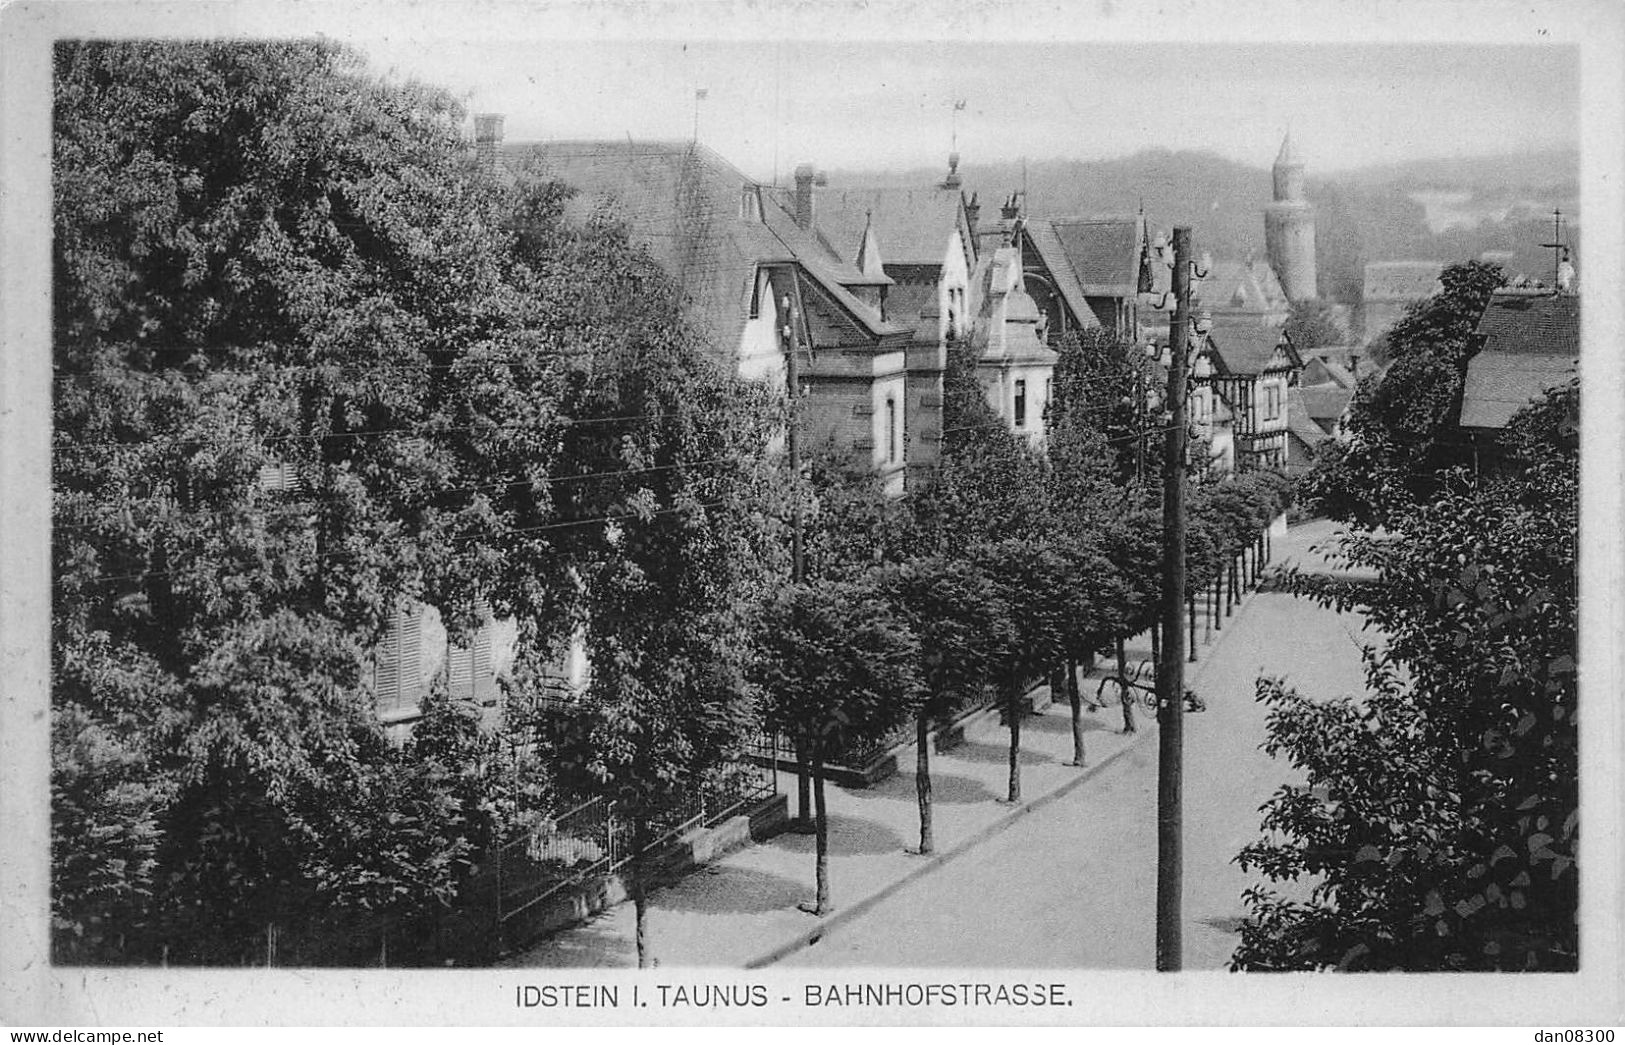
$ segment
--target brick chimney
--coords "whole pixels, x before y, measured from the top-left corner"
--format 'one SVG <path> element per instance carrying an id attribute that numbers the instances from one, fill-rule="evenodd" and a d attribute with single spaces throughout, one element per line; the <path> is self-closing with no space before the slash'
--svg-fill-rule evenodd
<path id="1" fill-rule="evenodd" d="M 800 164 L 795 171 L 794 219 L 799 227 L 809 230 L 815 225 L 815 186 L 819 180 L 811 164 Z"/>
<path id="2" fill-rule="evenodd" d="M 972 240 L 975 238 L 980 208 L 978 194 L 974 191 L 969 201 L 964 205 L 969 233 Z"/>
<path id="3" fill-rule="evenodd" d="M 475 122 L 475 135 L 476 155 L 481 168 L 494 172 L 500 165 L 499 151 L 504 135 L 503 126 L 505 117 L 501 114 L 476 114 L 474 118 Z"/>

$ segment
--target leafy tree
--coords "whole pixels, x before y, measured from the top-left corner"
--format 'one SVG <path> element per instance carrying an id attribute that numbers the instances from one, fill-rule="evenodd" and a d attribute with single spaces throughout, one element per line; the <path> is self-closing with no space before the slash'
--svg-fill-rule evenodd
<path id="1" fill-rule="evenodd" d="M 1309 299 L 1293 303 L 1284 327 L 1284 331 L 1295 347 L 1302 353 L 1308 353 L 1320 347 L 1346 344 L 1347 336 L 1335 318 L 1330 303 L 1321 299 Z"/>
<path id="2" fill-rule="evenodd" d="M 766 390 L 723 371 L 681 327 L 653 320 L 633 326 L 624 340 L 603 343 L 572 387 L 567 401 L 578 415 L 624 419 L 593 427 L 593 436 L 572 445 L 570 465 L 585 479 L 573 485 L 577 510 L 589 518 L 613 517 L 613 522 L 575 528 L 574 555 L 584 637 L 592 659 L 592 678 L 581 702 L 542 715 L 537 724 L 558 770 L 573 791 L 611 798 L 616 817 L 631 827 L 632 855 L 628 870 L 640 968 L 650 965 L 646 900 L 655 875 L 655 842 L 689 818 L 708 792 L 726 791 L 757 718 L 744 676 L 750 623 L 743 613 L 762 597 L 777 563 L 776 529 L 765 520 L 775 465 L 761 453 L 778 419 L 776 404 Z M 638 282 L 629 295 L 657 314 L 678 312 L 674 294 L 651 268 L 626 274 Z"/>
<path id="3" fill-rule="evenodd" d="M 1007 802 L 1021 801 L 1020 755 L 1020 730 L 1027 684 L 1044 676 L 1064 660 L 1067 625 L 1066 608 L 1071 579 L 1067 561 L 1051 538 L 1012 538 L 976 546 L 968 554 L 993 582 L 1001 603 L 1007 608 L 1012 626 L 995 662 L 1001 681 L 1010 740 Z"/>
<path id="4" fill-rule="evenodd" d="M 919 854 L 934 852 L 929 734 L 932 723 L 944 721 L 958 709 L 964 697 L 992 684 L 998 655 L 1016 643 L 1008 610 L 1000 599 L 996 585 L 971 561 L 956 557 L 937 556 L 912 560 L 891 570 L 881 582 L 917 638 L 922 697 L 916 712 L 916 785 L 920 819 Z"/>
<path id="5" fill-rule="evenodd" d="M 983 540 L 999 540 L 1031 532 L 1042 517 L 1042 464 L 1025 439 L 1012 433 L 989 405 L 975 373 L 975 350 L 969 343 L 950 338 L 944 382 L 944 438 L 941 464 L 925 488 L 910 496 L 912 525 L 907 531 L 910 548 L 928 552 L 943 552 Z"/>
<path id="6" fill-rule="evenodd" d="M 1331 517 L 1369 527 L 1391 524 L 1413 506 L 1425 504 L 1443 488 L 1448 470 L 1461 461 L 1445 437 L 1458 405 L 1472 348 L 1471 335 L 1493 291 L 1503 281 L 1500 267 L 1476 261 L 1448 266 L 1441 275 L 1442 292 L 1410 307 L 1387 335 L 1391 363 L 1380 380 L 1362 380 L 1351 405 L 1346 429 L 1349 439 L 1323 447 L 1304 483 L 1304 496 Z"/>
<path id="7" fill-rule="evenodd" d="M 1264 809 L 1266 838 L 1244 849 L 1238 862 L 1275 880 L 1308 879 L 1314 883 L 1307 902 L 1290 901 L 1263 887 L 1248 892 L 1250 913 L 1232 966 L 1246 969 L 1573 970 L 1577 960 L 1577 677 L 1576 672 L 1577 382 L 1514 417 L 1505 442 L 1519 467 L 1410 510 L 1399 535 L 1347 537 L 1341 551 L 1347 562 L 1379 571 L 1375 584 L 1297 579 L 1297 588 L 1329 605 L 1361 607 L 1389 640 L 1386 654 L 1367 653 L 1368 693 L 1361 699 L 1314 700 L 1288 689 L 1278 680 L 1260 679 L 1259 698 L 1271 706 L 1266 751 L 1283 754 L 1308 777 L 1306 785 L 1282 787 Z"/>
<path id="8" fill-rule="evenodd" d="M 807 909 L 821 916 L 831 911 L 828 872 L 828 826 L 825 801 L 824 764 L 852 745 L 883 736 L 914 713 L 918 699 L 918 639 L 888 601 L 873 585 L 850 581 L 818 581 L 788 586 L 764 609 L 758 658 L 752 674 L 764 692 L 766 725 L 793 738 L 810 755 L 815 808 L 816 862 L 816 899 Z"/>
<path id="9" fill-rule="evenodd" d="M 1052 678 L 1052 689 L 1058 699 L 1063 691 L 1070 706 L 1075 765 L 1082 766 L 1086 758 L 1082 715 L 1083 699 L 1076 679 L 1081 666 L 1090 662 L 1095 652 L 1130 626 L 1125 611 L 1132 602 L 1132 581 L 1111 558 L 1114 543 L 1124 538 L 1125 508 L 1142 490 L 1120 486 L 1120 468 L 1099 425 L 1100 416 L 1088 407 L 1086 376 L 1063 355 L 1057 392 L 1049 418 L 1046 482 L 1046 520 L 1071 582 L 1064 591 L 1067 626 L 1060 636 L 1065 659 Z"/>
<path id="10" fill-rule="evenodd" d="M 705 439 L 666 459 L 592 413 L 590 361 L 620 367 L 624 345 L 662 344 L 670 314 L 640 307 L 650 265 L 609 228 L 566 226 L 557 187 L 480 170 L 460 134 L 464 113 L 444 92 L 371 79 L 359 56 L 328 43 L 67 42 L 55 50 L 53 697 L 55 757 L 54 911 L 61 954 L 84 960 L 176 960 L 238 962 L 258 953 L 254 926 L 439 910 L 455 894 L 492 822 L 468 814 L 476 783 L 493 815 L 512 817 L 511 781 L 430 771 L 425 747 L 391 748 L 378 729 L 366 661 L 400 606 L 416 601 L 437 607 L 458 639 L 491 613 L 518 619 L 537 646 L 554 642 L 578 610 L 578 561 L 599 562 L 605 513 L 637 513 L 653 499 L 594 480 L 609 437 L 630 443 L 616 468 L 678 466 L 706 458 Z M 699 519 L 713 498 L 699 479 L 680 497 L 638 517 Z"/>
<path id="11" fill-rule="evenodd" d="M 1119 485 L 1135 481 L 1152 482 L 1160 469 L 1161 441 L 1147 432 L 1154 427 L 1147 413 L 1160 399 L 1164 383 L 1139 347 L 1120 339 L 1104 329 L 1091 328 L 1067 333 L 1060 339 L 1048 420 L 1052 460 L 1056 459 L 1057 439 L 1073 438 L 1070 433 L 1090 431 L 1103 442 L 1115 463 L 1115 475 Z"/>

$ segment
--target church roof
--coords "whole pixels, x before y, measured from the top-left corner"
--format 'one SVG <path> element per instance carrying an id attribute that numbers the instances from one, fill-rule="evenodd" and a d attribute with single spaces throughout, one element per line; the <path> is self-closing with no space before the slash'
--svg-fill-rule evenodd
<path id="1" fill-rule="evenodd" d="M 1504 428 L 1515 412 L 1537 399 L 1549 388 L 1564 383 L 1576 370 L 1579 354 L 1579 297 L 1566 294 L 1501 290 L 1493 294 L 1476 329 L 1483 340 L 1483 348 L 1469 363 L 1464 387 L 1460 423 L 1463 427 Z"/>
<path id="2" fill-rule="evenodd" d="M 565 205 L 565 217 L 582 222 L 599 214 L 625 224 L 630 242 L 645 247 L 690 302 L 691 314 L 715 340 L 719 351 L 732 354 L 738 347 L 755 289 L 755 274 L 759 263 L 795 262 L 872 338 L 905 332 L 907 328 L 884 322 L 878 312 L 843 288 L 871 281 L 852 264 L 856 251 L 842 259 L 801 228 L 775 199 L 708 147 L 687 141 L 619 141 L 556 141 L 508 144 L 504 150 L 516 167 L 533 161 L 540 173 L 578 190 Z"/>

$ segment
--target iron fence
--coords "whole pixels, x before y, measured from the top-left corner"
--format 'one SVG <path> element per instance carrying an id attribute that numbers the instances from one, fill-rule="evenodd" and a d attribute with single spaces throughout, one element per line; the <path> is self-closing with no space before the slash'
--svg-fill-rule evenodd
<path id="1" fill-rule="evenodd" d="M 499 926 L 528 911 L 566 889 L 619 870 L 636 855 L 631 823 L 617 815 L 614 802 L 596 797 L 548 819 L 497 848 L 495 858 L 497 922 Z M 742 760 L 694 792 L 685 804 L 668 816 L 643 851 L 658 852 L 689 831 L 714 825 L 778 792 L 777 768 Z"/>
<path id="2" fill-rule="evenodd" d="M 914 743 L 916 736 L 915 720 L 910 717 L 882 736 L 846 746 L 829 764 L 832 768 L 856 770 L 879 756 Z M 960 695 L 950 711 L 941 716 L 934 724 L 940 727 L 950 725 L 971 714 L 993 705 L 999 698 L 996 688 L 986 687 Z M 751 756 L 765 762 L 776 762 L 780 765 L 793 767 L 797 761 L 794 739 L 784 733 L 764 736 L 751 749 Z"/>

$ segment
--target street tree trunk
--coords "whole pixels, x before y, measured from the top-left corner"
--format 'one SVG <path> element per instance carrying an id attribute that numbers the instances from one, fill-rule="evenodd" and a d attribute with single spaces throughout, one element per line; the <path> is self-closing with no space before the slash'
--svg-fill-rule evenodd
<path id="1" fill-rule="evenodd" d="M 1010 738 L 1009 751 L 1009 775 L 1007 799 L 1011 804 L 1021 801 L 1021 787 L 1019 762 L 1021 705 L 1021 685 L 1018 679 L 1012 678 L 1008 686 L 1007 713 Z"/>
<path id="2" fill-rule="evenodd" d="M 1066 663 L 1066 690 L 1071 712 L 1071 724 L 1074 753 L 1071 765 L 1080 767 L 1085 765 L 1085 748 L 1082 718 L 1082 701 L 1077 680 L 1077 663 L 1069 659 Z"/>
<path id="3" fill-rule="evenodd" d="M 1128 684 L 1126 661 L 1126 643 L 1124 638 L 1119 636 L 1116 643 L 1116 652 L 1118 676 L 1122 683 L 1120 687 L 1120 701 L 1123 719 L 1123 732 L 1128 735 L 1137 732 L 1133 712 L 1133 690 Z"/>
<path id="4" fill-rule="evenodd" d="M 917 715 L 916 724 L 917 754 L 916 785 L 920 823 L 919 847 L 918 852 L 922 855 L 934 852 L 934 842 L 932 826 L 932 791 L 930 775 L 929 726 L 927 714 L 923 710 Z"/>
<path id="5" fill-rule="evenodd" d="M 816 889 L 814 913 L 819 916 L 827 915 L 831 911 L 829 882 L 828 849 L 828 828 L 825 792 L 824 765 L 821 755 L 815 755 L 812 764 L 812 785 L 815 805 Z"/>
<path id="6" fill-rule="evenodd" d="M 798 808 L 794 829 L 800 833 L 806 833 L 813 828 L 810 796 L 812 771 L 805 741 L 797 739 L 795 747 L 797 762 Z"/>
<path id="7" fill-rule="evenodd" d="M 640 818 L 634 826 L 633 835 L 634 854 L 630 864 L 630 880 L 629 885 L 635 913 L 635 939 L 638 969 L 650 968 L 653 964 L 647 937 L 647 880 L 648 876 L 647 853 L 649 831 L 647 822 Z"/>

